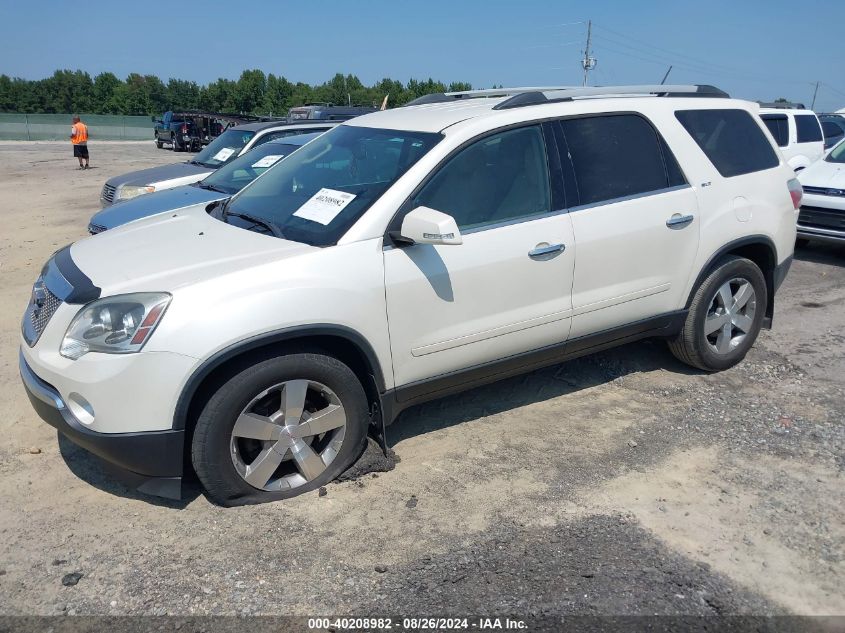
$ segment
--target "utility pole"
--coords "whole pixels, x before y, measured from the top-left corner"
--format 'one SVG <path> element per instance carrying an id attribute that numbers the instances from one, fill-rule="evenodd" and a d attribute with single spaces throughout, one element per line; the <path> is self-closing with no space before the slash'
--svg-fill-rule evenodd
<path id="1" fill-rule="evenodd" d="M 815 84 L 815 87 L 811 105 L 810 109 L 814 111 L 814 107 L 819 86 L 820 82 L 818 80 Z"/>
<path id="2" fill-rule="evenodd" d="M 661 85 L 665 84 L 666 80 L 668 77 L 673 67 L 671 64 L 660 82 Z"/>
<path id="3" fill-rule="evenodd" d="M 597 62 L 596 58 L 590 55 L 591 37 L 591 20 L 589 20 L 588 24 L 586 44 L 583 61 L 581 61 L 584 73 L 582 86 L 586 86 L 588 79 L 588 72 L 595 68 Z"/>

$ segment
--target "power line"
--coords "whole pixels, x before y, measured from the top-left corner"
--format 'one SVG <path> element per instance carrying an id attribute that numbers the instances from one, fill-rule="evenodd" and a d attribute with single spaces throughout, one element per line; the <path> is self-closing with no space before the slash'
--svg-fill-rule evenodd
<path id="1" fill-rule="evenodd" d="M 675 58 L 683 58 L 696 65 L 706 66 L 728 71 L 733 69 L 730 67 L 717 64 L 668 49 L 657 46 L 650 42 L 643 41 L 605 26 L 597 24 L 598 30 L 604 30 L 617 36 L 646 47 L 647 50 L 658 50 L 671 55 Z"/>
<path id="2" fill-rule="evenodd" d="M 573 41 L 557 44 L 545 44 L 526 47 L 525 46 L 526 50 L 532 49 L 547 48 L 559 47 L 563 47 L 571 45 L 579 44 L 582 42 L 579 40 L 573 40 Z"/>
<path id="3" fill-rule="evenodd" d="M 776 82 L 810 86 L 815 84 L 809 81 L 788 80 L 780 77 L 771 77 L 749 74 L 733 71 L 723 71 L 716 68 L 708 68 L 701 66 L 696 66 L 686 62 L 679 62 L 664 56 L 646 51 L 601 36 L 597 38 L 601 47 L 615 53 L 650 63 L 665 66 L 671 64 L 675 67 L 699 74 L 735 79 L 748 82 L 767 83 L 772 83 Z M 609 46 L 601 41 L 609 42 L 616 46 L 622 46 L 641 54 L 641 56 Z M 645 54 L 648 58 L 641 57 Z"/>

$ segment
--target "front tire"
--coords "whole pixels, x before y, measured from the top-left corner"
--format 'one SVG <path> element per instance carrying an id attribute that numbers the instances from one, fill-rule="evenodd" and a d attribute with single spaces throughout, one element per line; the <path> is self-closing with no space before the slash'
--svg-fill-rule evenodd
<path id="1" fill-rule="evenodd" d="M 696 368 L 711 372 L 728 369 L 743 360 L 755 341 L 760 331 L 768 303 L 767 288 L 763 274 L 755 262 L 734 255 L 722 259 L 698 287 L 691 303 L 683 328 L 677 337 L 669 342 L 670 351 L 681 361 Z"/>
<path id="2" fill-rule="evenodd" d="M 359 457 L 365 445 L 369 420 L 367 400 L 363 387 L 351 369 L 333 357 L 310 353 L 299 353 L 268 359 L 241 370 L 226 381 L 210 398 L 198 418 L 192 441 L 192 462 L 198 477 L 212 500 L 221 505 L 231 506 L 265 502 L 289 498 L 317 488 L 335 479 Z"/>

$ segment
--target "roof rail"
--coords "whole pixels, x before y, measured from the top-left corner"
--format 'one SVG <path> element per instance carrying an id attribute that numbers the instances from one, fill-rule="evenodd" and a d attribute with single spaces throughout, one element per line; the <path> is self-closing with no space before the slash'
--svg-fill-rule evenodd
<path id="1" fill-rule="evenodd" d="M 642 85 L 590 87 L 528 92 L 518 94 L 497 104 L 493 109 L 500 110 L 545 103 L 568 101 L 581 98 L 648 95 L 670 97 L 696 97 L 729 98 L 729 94 L 711 85 Z"/>
<path id="2" fill-rule="evenodd" d="M 759 106 L 764 108 L 781 109 L 806 109 L 806 107 L 803 103 L 787 102 L 782 101 L 780 102 L 762 102 L 758 101 Z"/>
<path id="3" fill-rule="evenodd" d="M 643 85 L 588 87 L 558 86 L 554 87 L 527 87 L 473 90 L 467 91 L 429 94 L 409 102 L 406 106 L 448 102 L 457 100 L 487 97 L 510 97 L 493 107 L 497 110 L 554 102 L 568 101 L 579 98 L 649 95 L 658 96 L 708 97 L 725 98 L 730 97 L 727 93 L 711 85 Z"/>
<path id="4" fill-rule="evenodd" d="M 419 97 L 405 104 L 405 106 L 420 105 L 434 103 L 440 103 L 473 98 L 482 98 L 510 96 L 528 92 L 539 92 L 571 89 L 573 86 L 548 86 L 546 87 L 526 87 L 504 88 L 483 89 L 437 93 L 433 93 Z"/>

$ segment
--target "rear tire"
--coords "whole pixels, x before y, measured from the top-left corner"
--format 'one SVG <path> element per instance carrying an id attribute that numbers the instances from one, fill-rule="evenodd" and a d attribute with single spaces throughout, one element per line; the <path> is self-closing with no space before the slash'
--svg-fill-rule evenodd
<path id="1" fill-rule="evenodd" d="M 697 288 L 690 306 L 683 328 L 675 339 L 669 341 L 670 350 L 681 361 L 693 367 L 712 372 L 728 369 L 743 360 L 759 334 L 768 304 L 767 288 L 764 275 L 755 263 L 747 259 L 735 256 L 728 256 L 719 262 Z"/>
<path id="2" fill-rule="evenodd" d="M 162 141 L 157 138 L 155 143 L 156 143 L 157 150 L 158 149 L 162 149 L 163 147 L 163 145 Z"/>
<path id="3" fill-rule="evenodd" d="M 178 152 L 182 151 L 181 147 L 179 145 L 175 136 L 174 136 L 172 140 L 172 151 L 174 152 Z"/>
<path id="4" fill-rule="evenodd" d="M 333 357 L 311 353 L 297 353 L 264 360 L 241 370 L 230 378 L 211 396 L 199 416 L 192 439 L 192 462 L 198 477 L 212 501 L 224 506 L 246 505 L 289 498 L 317 488 L 331 481 L 347 469 L 361 454 L 365 445 L 369 421 L 367 400 L 363 387 L 351 369 Z"/>

